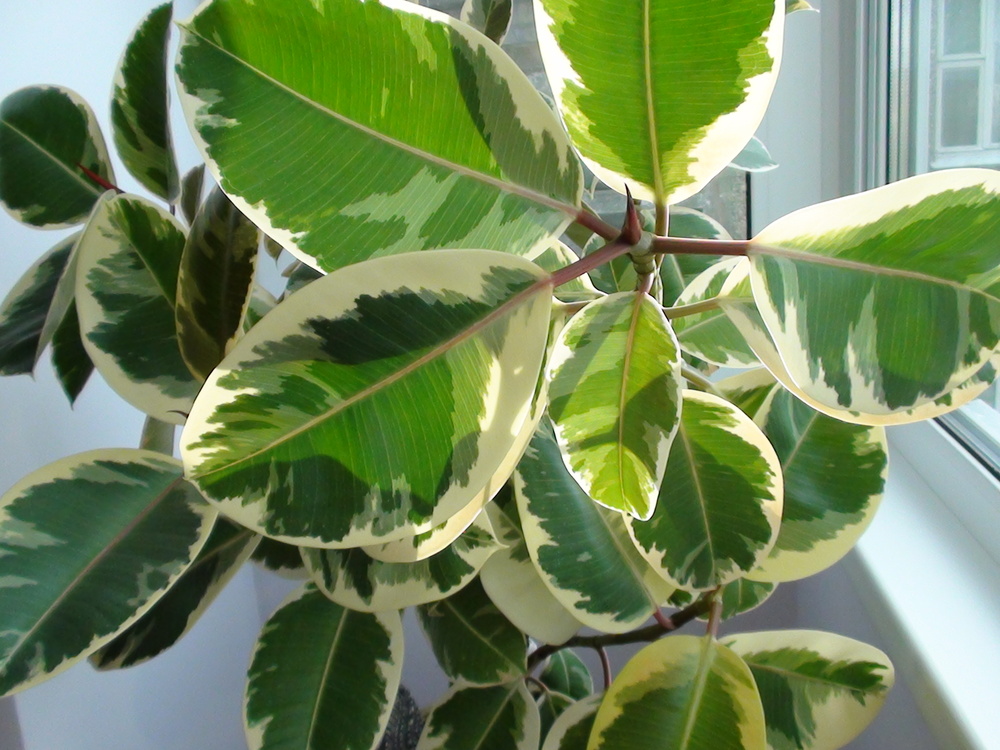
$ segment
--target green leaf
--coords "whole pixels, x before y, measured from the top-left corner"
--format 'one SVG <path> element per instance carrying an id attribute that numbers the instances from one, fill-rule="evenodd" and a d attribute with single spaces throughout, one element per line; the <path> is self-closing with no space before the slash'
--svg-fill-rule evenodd
<path id="1" fill-rule="evenodd" d="M 797 211 L 768 226 L 752 241 L 749 251 L 754 299 L 790 381 L 823 411 L 840 419 L 865 424 L 889 424 L 913 420 L 912 410 L 940 400 L 975 377 L 990 361 L 1000 342 L 1000 211 L 1000 174 L 992 170 L 964 169 L 915 177 L 872 191 Z M 830 325 L 832 310 L 838 317 L 838 325 Z M 942 403 L 939 413 L 954 407 Z"/>
<path id="2" fill-rule="evenodd" d="M 831 566 L 847 554 L 870 523 L 880 503 L 888 474 L 888 452 L 884 428 L 849 424 L 817 412 L 781 388 L 775 389 L 756 417 L 780 459 L 784 478 L 785 496 L 779 535 L 767 558 L 749 576 L 755 580 L 781 582 L 805 578 Z"/>
<path id="3" fill-rule="evenodd" d="M 587 750 L 649 750 L 654 747 L 674 750 L 764 750 L 766 746 L 764 717 L 758 692 L 749 669 L 736 654 L 710 637 L 672 636 L 645 647 L 628 662 L 607 692 L 596 717 Z"/>
<path id="4" fill-rule="evenodd" d="M 641 553 L 658 572 L 678 587 L 688 590 L 707 590 L 744 576 L 766 557 L 777 536 L 782 504 L 782 477 L 778 459 L 761 430 L 735 406 L 711 394 L 685 390 L 681 427 L 672 447 L 665 476 L 653 516 L 646 523 L 629 519 L 629 529 Z"/>
<path id="5" fill-rule="evenodd" d="M 580 259 L 566 244 L 556 241 L 548 245 L 527 253 L 527 257 L 548 272 L 552 273 Z M 602 292 L 596 288 L 587 273 L 579 277 L 561 285 L 555 291 L 556 296 L 561 302 L 572 303 L 590 301 L 603 296 Z"/>
<path id="6" fill-rule="evenodd" d="M 715 386 L 730 402 L 750 417 L 753 418 L 778 384 L 768 369 L 761 367 L 752 370 L 748 370 L 715 382 Z"/>
<path id="7" fill-rule="evenodd" d="M 88 381 L 94 369 L 93 363 L 85 348 L 81 335 L 80 326 L 76 304 L 73 301 L 52 337 L 52 362 L 59 381 L 71 404 L 74 403 Z"/>
<path id="8" fill-rule="evenodd" d="M 171 647 L 197 623 L 200 617 L 256 547 L 260 537 L 220 517 L 197 557 L 165 594 L 140 618 L 108 643 L 90 655 L 89 660 L 99 670 L 130 667 L 149 660 Z"/>
<path id="9" fill-rule="evenodd" d="M 548 276 L 528 260 L 490 251 L 440 251 L 381 258 L 334 272 L 289 297 L 246 335 L 208 380 L 195 404 L 181 439 L 186 471 L 206 496 L 237 522 L 280 540 L 306 546 L 344 547 L 379 544 L 423 532 L 447 520 L 496 482 L 496 472 L 508 461 L 522 424 L 531 417 L 548 336 L 551 287 Z"/>
<path id="10" fill-rule="evenodd" d="M 668 453 L 679 419 L 681 380 L 679 351 L 676 340 L 659 306 L 646 294 L 623 292 L 592 302 L 563 328 L 547 367 L 550 403 L 549 410 L 559 443 L 573 477 L 595 501 L 611 509 L 622 510 L 642 519 L 650 517 L 665 467 Z"/>
<path id="11" fill-rule="evenodd" d="M 613 189 L 624 194 L 627 181 L 633 196 L 664 205 L 675 203 L 697 192 L 736 156 L 752 136 L 764 113 L 775 81 L 781 51 L 784 10 L 782 1 L 734 0 L 724 3 L 680 3 L 670 0 L 623 3 L 613 0 L 536 0 L 535 17 L 540 47 L 548 78 L 572 141 L 594 173 Z"/>
<path id="12" fill-rule="evenodd" d="M 566 695 L 576 700 L 581 700 L 591 695 L 594 691 L 593 681 L 589 670 L 580 657 L 573 651 L 568 648 L 557 652 L 550 657 L 539 678 L 550 690 Z"/>
<path id="13" fill-rule="evenodd" d="M 180 261 L 175 310 L 178 342 L 181 353 L 191 372 L 205 380 L 240 335 L 253 288 L 259 238 L 259 231 L 232 203 L 221 189 L 215 188 L 200 209 L 188 235 Z"/>
<path id="14" fill-rule="evenodd" d="M 285 0 L 276 4 L 245 0 L 213 0 L 186 22 L 178 66 L 185 114 L 206 159 L 235 203 L 272 237 L 308 264 L 329 271 L 370 257 L 431 248 L 488 248 L 518 253 L 559 234 L 576 213 L 582 188 L 581 169 L 555 116 L 519 69 L 498 47 L 459 21 L 410 3 L 386 4 L 356 0 Z M 416 101 L 434 110 L 433 127 L 413 114 Z"/>
<path id="15" fill-rule="evenodd" d="M 742 577 L 725 585 L 722 589 L 722 604 L 721 619 L 726 620 L 756 608 L 769 598 L 777 586 L 772 583 L 753 581 Z"/>
<path id="16" fill-rule="evenodd" d="M 717 308 L 705 312 L 671 318 L 671 325 L 683 350 L 708 362 L 722 367 L 739 368 L 759 365 L 759 361 L 735 325 L 722 309 Z M 729 258 L 715 264 L 700 274 L 688 285 L 675 302 L 676 306 L 690 305 L 712 299 L 718 296 L 732 271 L 741 262 L 742 258 Z"/>
<path id="17" fill-rule="evenodd" d="M 306 579 L 308 576 L 300 549 L 293 545 L 283 543 L 267 537 L 260 537 L 260 541 L 251 556 L 252 561 L 260 565 L 265 569 L 288 579 Z"/>
<path id="18" fill-rule="evenodd" d="M 258 641 L 248 673 L 244 712 L 248 745 L 251 750 L 288 750 L 308 748 L 336 748 L 340 750 L 373 750 L 385 730 L 401 678 L 404 636 L 399 612 L 358 613 L 336 605 L 309 585 L 294 593 L 268 620 Z"/>
<path id="19" fill-rule="evenodd" d="M 45 323 L 54 302 L 57 287 L 65 272 L 73 249 L 79 236 L 78 233 L 62 240 L 47 252 L 26 271 L 10 291 L 0 307 L 0 375 L 28 374 L 32 372 L 42 352 L 53 334 L 50 330 L 47 338 L 43 338 Z"/>
<path id="20" fill-rule="evenodd" d="M 562 712 L 552 725 L 545 737 L 541 750 L 581 750 L 586 747 L 597 711 L 603 698 L 603 694 L 598 694 L 577 702 Z"/>
<path id="21" fill-rule="evenodd" d="M 125 400 L 150 415 L 169 423 L 181 423 L 200 387 L 180 356 L 174 319 L 178 268 L 185 240 L 183 228 L 173 217 L 142 197 L 108 194 L 95 209 L 78 244 L 79 264 L 76 287 L 76 300 L 84 344 L 91 359 L 110 386 Z"/>
<path id="22" fill-rule="evenodd" d="M 566 469 L 550 425 L 544 423 L 533 439 L 515 474 L 515 493 L 526 545 L 543 580 L 557 600 L 585 625 L 606 632 L 627 632 L 645 621 L 673 591 L 641 557 L 630 540 L 622 514 L 599 506 L 586 495 Z"/>
<path id="23" fill-rule="evenodd" d="M 757 137 L 752 137 L 745 147 L 731 162 L 730 166 L 745 172 L 764 172 L 775 168 L 779 165 L 773 160 L 764 144 Z"/>
<path id="24" fill-rule="evenodd" d="M 486 509 L 500 541 L 505 546 L 495 552 L 484 565 L 480 573 L 480 581 L 493 602 L 507 618 L 532 639 L 545 643 L 562 644 L 584 626 L 571 614 L 548 589 L 531 559 L 520 526 L 516 506 L 512 503 L 502 511 L 492 502 Z"/>
<path id="25" fill-rule="evenodd" d="M 574 704 L 574 700 L 569 696 L 549 690 L 543 692 L 536 702 L 539 711 L 540 723 L 540 731 L 542 738 L 547 736 L 558 717 Z"/>
<path id="26" fill-rule="evenodd" d="M 522 680 L 500 686 L 472 688 L 460 686 L 453 687 L 431 710 L 416 750 L 537 750 L 540 740 L 540 719 L 536 705 Z"/>
<path id="27" fill-rule="evenodd" d="M 118 449 L 94 451 L 64 458 L 25 477 L 0 499 L 0 586 L 4 603 L 0 610 L 0 695 L 23 689 L 65 669 L 105 644 L 147 611 L 192 562 L 207 538 L 216 515 L 183 479 L 179 461 L 148 451 Z"/>
<path id="28" fill-rule="evenodd" d="M 55 228 L 72 226 L 83 222 L 105 189 L 93 181 L 80 169 L 80 164 L 112 184 L 114 177 L 108 153 L 96 119 L 88 104 L 77 94 L 67 89 L 50 86 L 31 86 L 9 94 L 0 104 L 0 201 L 14 219 L 36 227 Z"/>
<path id="29" fill-rule="evenodd" d="M 441 667 L 450 680 L 469 684 L 486 686 L 506 683 L 523 677 L 527 670 L 527 641 L 524 634 L 505 617 L 490 600 L 480 584 L 476 581 L 444 599 L 419 607 L 417 611 L 420 623 Z"/>
<path id="30" fill-rule="evenodd" d="M 512 0 L 465 0 L 462 6 L 460 20 L 481 32 L 497 44 L 501 44 L 510 27 L 512 15 Z"/>
<path id="31" fill-rule="evenodd" d="M 817 11 L 817 9 L 804 0 L 785 0 L 786 15 L 797 11 L 804 10 Z"/>
<path id="32" fill-rule="evenodd" d="M 894 671 L 886 655 L 872 646 L 841 636 L 822 632 L 793 630 L 742 634 L 727 638 L 723 641 L 748 664 L 759 689 L 766 721 L 768 746 L 772 750 L 834 750 L 847 744 L 863 731 L 879 712 L 894 681 Z"/>
<path id="33" fill-rule="evenodd" d="M 189 226 L 193 223 L 201 203 L 205 173 L 205 164 L 202 163 L 191 169 L 185 174 L 181 184 L 181 193 L 180 204 L 181 212 Z"/>
<path id="34" fill-rule="evenodd" d="M 303 548 L 302 554 L 307 569 L 321 590 L 335 602 L 358 611 L 379 611 L 385 609 L 399 609 L 440 600 L 453 594 L 472 582 L 484 563 L 500 547 L 486 515 L 481 515 L 453 544 L 432 557 L 412 563 L 393 563 L 376 560 L 358 548 L 344 550 Z"/>
<path id="35" fill-rule="evenodd" d="M 125 48 L 116 73 L 111 104 L 111 118 L 115 145 L 128 171 L 145 187 L 158 196 L 172 203 L 177 198 L 180 190 L 178 171 L 172 148 L 169 115 L 169 90 L 167 86 L 167 61 L 173 6 L 170 1 L 151 10 L 136 29 Z"/>

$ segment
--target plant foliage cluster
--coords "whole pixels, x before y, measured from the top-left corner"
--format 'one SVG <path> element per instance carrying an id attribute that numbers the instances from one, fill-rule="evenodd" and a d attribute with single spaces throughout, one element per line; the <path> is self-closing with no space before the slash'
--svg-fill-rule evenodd
<path id="1" fill-rule="evenodd" d="M 0 308 L 0 371 L 29 374 L 46 348 L 71 401 L 95 369 L 122 397 L 149 416 L 140 449 L 99 450 L 65 458 L 25 477 L 0 500 L 0 695 L 22 690 L 86 658 L 103 670 L 150 660 L 184 634 L 239 567 L 249 560 L 308 579 L 264 626 L 248 672 L 244 715 L 250 748 L 377 748 L 398 690 L 404 647 L 400 611 L 413 607 L 452 688 L 429 711 L 419 750 L 823 749 L 844 746 L 873 719 L 894 677 L 879 650 L 834 634 L 791 630 L 718 636 L 719 621 L 761 604 L 778 584 L 811 575 L 839 561 L 873 519 L 886 481 L 885 425 L 931 418 L 976 397 L 994 380 L 1000 336 L 1000 178 L 987 169 L 941 172 L 791 213 L 748 240 L 733 239 L 708 216 L 676 207 L 728 165 L 766 166 L 766 150 L 753 138 L 778 75 L 787 7 L 785 1 L 534 0 L 535 25 L 553 101 L 545 100 L 499 46 L 510 20 L 510 0 L 466 0 L 460 20 L 401 0 L 207 0 L 180 28 L 175 80 L 186 119 L 209 169 L 178 170 L 168 128 L 170 3 L 148 13 L 127 45 L 114 82 L 111 118 L 117 155 L 154 199 L 117 191 L 110 156 L 89 104 L 61 86 L 25 87 L 0 102 L 0 200 L 11 215 L 32 227 L 83 227 L 37 260 Z M 647 642 L 618 675 L 595 687 L 577 649 Z M 584 202 L 585 174 L 623 195 L 625 225 L 612 227 Z M 258 286 L 255 266 L 287 252 L 296 259 L 277 298 Z M 700 617 L 705 635 L 671 634 Z"/>

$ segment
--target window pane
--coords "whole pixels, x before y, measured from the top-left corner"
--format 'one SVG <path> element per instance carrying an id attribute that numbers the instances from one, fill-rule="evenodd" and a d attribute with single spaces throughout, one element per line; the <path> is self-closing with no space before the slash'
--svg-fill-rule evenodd
<path id="1" fill-rule="evenodd" d="M 942 71 L 941 78 L 940 104 L 941 108 L 940 121 L 941 125 L 940 142 L 941 147 L 972 146 L 978 144 L 979 82 L 979 68 L 947 68 Z"/>
<path id="2" fill-rule="evenodd" d="M 980 0 L 942 0 L 944 6 L 943 51 L 945 55 L 973 53 L 978 53 L 980 49 L 981 6 Z"/>

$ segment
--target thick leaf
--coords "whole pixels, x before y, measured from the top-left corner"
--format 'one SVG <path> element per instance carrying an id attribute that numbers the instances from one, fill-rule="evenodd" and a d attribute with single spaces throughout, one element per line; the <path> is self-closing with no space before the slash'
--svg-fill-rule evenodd
<path id="1" fill-rule="evenodd" d="M 840 419 L 867 424 L 888 424 L 912 420 L 911 410 L 939 400 L 974 377 L 988 364 L 1000 342 L 1000 278 L 996 271 L 1000 261 L 1000 174 L 992 170 L 968 169 L 919 176 L 865 193 L 796 211 L 765 228 L 753 241 L 749 251 L 754 299 L 790 381 L 826 412 Z M 829 324 L 834 314 L 839 324 Z"/>
<path id="2" fill-rule="evenodd" d="M 744 578 L 726 584 L 722 589 L 722 604 L 721 619 L 728 619 L 756 608 L 769 598 L 776 588 L 776 584 L 749 580 Z"/>
<path id="3" fill-rule="evenodd" d="M 606 632 L 627 632 L 645 621 L 670 595 L 672 590 L 641 557 L 630 540 L 622 514 L 599 506 L 586 495 L 566 469 L 550 425 L 544 423 L 533 439 L 515 474 L 515 496 L 528 550 L 543 580 L 557 600 L 585 625 Z"/>
<path id="4" fill-rule="evenodd" d="M 484 589 L 501 612 L 520 629 L 533 639 L 545 643 L 562 644 L 584 626 L 569 612 L 550 591 L 531 560 L 520 526 L 516 507 L 512 502 L 503 512 L 492 502 L 487 509 L 499 539 L 505 545 L 489 558 L 480 572 L 480 579 Z"/>
<path id="5" fill-rule="evenodd" d="M 299 548 L 293 545 L 283 543 L 267 537 L 261 537 L 259 543 L 251 555 L 251 560 L 265 569 L 288 579 L 305 579 L 309 577 Z"/>
<path id="6" fill-rule="evenodd" d="M 219 364 L 240 334 L 253 288 L 259 239 L 259 231 L 232 203 L 220 189 L 215 188 L 200 209 L 189 233 L 180 262 L 175 311 L 178 341 L 181 353 L 191 372 L 204 379 Z"/>
<path id="7" fill-rule="evenodd" d="M 51 337 L 43 339 L 45 323 L 53 304 L 57 287 L 66 270 L 68 262 L 79 235 L 75 234 L 59 242 L 30 267 L 10 291 L 0 307 L 0 375 L 26 374 L 33 372 L 38 359 Z"/>
<path id="8" fill-rule="evenodd" d="M 187 474 L 231 518 L 266 535 L 304 546 L 348 547 L 383 543 L 426 531 L 460 511 L 494 481 L 532 408 L 548 336 L 551 288 L 548 276 L 528 260 L 490 251 L 438 251 L 381 258 L 334 272 L 292 295 L 249 332 L 213 374 L 199 396 L 181 439 Z"/>
<path id="9" fill-rule="evenodd" d="M 142 617 L 89 657 L 90 662 L 99 669 L 109 669 L 129 667 L 148 661 L 173 645 L 190 630 L 255 548 L 260 537 L 220 517 L 195 560 L 172 586 Z"/>
<path id="10" fill-rule="evenodd" d="M 668 466 L 654 514 L 647 523 L 629 519 L 629 529 L 641 553 L 667 580 L 686 590 L 707 590 L 744 576 L 765 558 L 777 536 L 782 504 L 782 477 L 778 459 L 764 434 L 746 415 L 727 401 L 706 393 L 685 390 L 681 427 L 671 450 Z"/>
<path id="11" fill-rule="evenodd" d="M 587 750 L 649 750 L 654 747 L 673 750 L 764 750 L 766 746 L 764 717 L 758 692 L 749 669 L 733 652 L 710 637 L 672 636 L 645 647 L 628 662 L 607 692 L 596 717 Z"/>
<path id="12" fill-rule="evenodd" d="M 80 169 L 81 165 L 111 184 L 114 178 L 107 150 L 96 119 L 88 104 L 77 94 L 67 89 L 49 86 L 32 86 L 12 93 L 0 103 L 0 204 L 17 220 L 36 227 L 56 228 L 82 224 L 105 189 L 93 181 Z"/>
<path id="13" fill-rule="evenodd" d="M 671 325 L 683 350 L 708 362 L 722 367 L 739 368 L 759 365 L 759 361 L 735 325 L 722 309 L 717 308 L 703 312 L 671 318 Z M 675 306 L 683 306 L 706 301 L 718 296 L 734 268 L 742 262 L 741 258 L 729 258 L 710 267 L 696 277 L 677 298 Z"/>
<path id="14" fill-rule="evenodd" d="M 753 418 L 768 398 L 777 385 L 774 377 L 767 368 L 762 367 L 742 372 L 715 382 L 715 387 L 733 404 L 739 408 L 747 415 Z"/>
<path id="15" fill-rule="evenodd" d="M 439 664 L 450 680 L 477 685 L 494 685 L 510 682 L 523 676 L 527 670 L 527 641 L 523 633 L 506 618 L 490 600 L 480 584 L 475 581 L 460 591 L 442 600 L 422 606 L 417 609 L 420 623 L 427 636 Z"/>
<path id="16" fill-rule="evenodd" d="M 780 458 L 785 486 L 785 497 L 779 535 L 768 557 L 749 576 L 756 580 L 782 582 L 808 577 L 836 563 L 852 548 L 872 520 L 881 500 L 888 472 L 888 453 L 884 428 L 845 423 L 815 411 L 783 389 L 776 389 L 755 416 Z"/>
<path id="17" fill-rule="evenodd" d="M 234 202 L 271 236 L 308 264 L 329 271 L 370 257 L 431 248 L 489 248 L 518 253 L 559 234 L 576 212 L 582 188 L 581 169 L 555 116 L 514 63 L 489 40 L 457 20 L 410 3 L 349 0 L 290 0 L 265 4 L 250 0 L 216 0 L 206 4 L 186 23 L 178 67 L 185 113 L 205 158 Z M 413 112 L 425 109 L 434 113 L 432 128 Z"/>
<path id="18" fill-rule="evenodd" d="M 483 511 L 483 505 L 488 499 L 482 493 L 468 505 L 445 522 L 426 532 L 384 544 L 361 547 L 366 554 L 376 560 L 393 563 L 411 563 L 426 559 L 445 549 L 461 536 Z"/>
<path id="19" fill-rule="evenodd" d="M 765 111 L 775 81 L 781 49 L 784 18 L 783 1 L 734 0 L 724 3 L 680 3 L 670 0 L 622 3 L 617 0 L 534 0 L 535 18 L 543 61 L 563 119 L 575 147 L 595 174 L 612 188 L 624 194 L 627 181 L 633 195 L 666 206 L 696 193 L 737 155 L 752 136 Z"/>
<path id="20" fill-rule="evenodd" d="M 146 612 L 193 561 L 209 534 L 216 515 L 183 479 L 180 462 L 153 452 L 123 449 L 94 451 L 65 458 L 26 476 L 0 499 L 0 588 L 4 604 L 0 609 L 0 695 L 23 689 L 63 670 L 102 646 Z"/>
<path id="21" fill-rule="evenodd" d="M 81 335 L 77 308 L 74 301 L 67 310 L 52 339 L 52 362 L 59 381 L 71 404 L 74 403 L 88 381 L 94 369 L 93 363 L 85 348 Z"/>
<path id="22" fill-rule="evenodd" d="M 659 273 L 663 290 L 663 301 L 667 304 L 674 304 L 683 291 L 698 275 L 718 262 L 721 258 L 717 256 L 686 254 L 677 255 L 669 254 L 662 257 Z M 702 212 L 683 206 L 671 206 L 669 212 L 668 235 L 672 237 L 703 239 L 715 239 L 728 240 L 732 238 L 721 224 Z"/>
<path id="23" fill-rule="evenodd" d="M 550 657 L 539 678 L 550 690 L 566 695 L 574 699 L 581 700 L 591 695 L 594 691 L 592 678 L 588 668 L 576 653 L 568 648 L 557 652 Z"/>
<path id="24" fill-rule="evenodd" d="M 766 720 L 768 745 L 773 750 L 834 750 L 845 745 L 857 736 L 879 712 L 894 681 L 894 671 L 886 655 L 872 646 L 838 635 L 812 631 L 777 631 L 735 635 L 723 641 L 748 664 L 759 689 Z"/>
<path id="25" fill-rule="evenodd" d="M 598 709 L 603 698 L 602 693 L 586 699 L 579 701 L 562 712 L 552 725 L 545 737 L 541 750 L 581 750 L 586 747 Z"/>
<path id="26" fill-rule="evenodd" d="M 301 750 L 305 748 L 336 748 L 340 750 L 375 750 L 387 724 L 401 678 L 404 636 L 399 612 L 358 613 L 336 605 L 309 585 L 294 593 L 268 620 L 258 641 L 249 670 L 244 709 L 248 745 L 251 750 Z"/>
<path id="27" fill-rule="evenodd" d="M 537 750 L 540 742 L 540 720 L 537 707 L 523 681 L 518 681 L 506 685 L 483 688 L 454 687 L 430 712 L 416 750 Z"/>
<path id="28" fill-rule="evenodd" d="M 201 163 L 186 173 L 181 184 L 180 208 L 183 216 L 189 225 L 193 224 L 201 203 L 205 174 L 205 164 Z"/>
<path id="29" fill-rule="evenodd" d="M 548 689 L 536 701 L 539 712 L 541 737 L 547 736 L 558 717 L 573 705 L 574 701 L 571 697 Z"/>
<path id="30" fill-rule="evenodd" d="M 499 544 L 486 516 L 482 514 L 453 544 L 430 558 L 411 563 L 392 563 L 375 560 L 358 548 L 348 550 L 303 548 L 302 554 L 307 568 L 321 590 L 335 602 L 359 611 L 374 611 L 403 608 L 440 600 L 451 595 L 470 583 L 486 561 L 498 548 Z"/>
<path id="31" fill-rule="evenodd" d="M 510 27 L 512 15 L 512 0 L 465 0 L 462 6 L 460 18 L 465 23 L 481 32 L 497 44 L 501 44 Z"/>
<path id="32" fill-rule="evenodd" d="M 775 168 L 779 165 L 773 160 L 764 144 L 757 137 L 752 137 L 745 147 L 731 162 L 730 166 L 746 172 L 764 172 Z"/>
<path id="33" fill-rule="evenodd" d="M 609 508 L 624 511 L 645 520 L 652 512 L 679 417 L 681 384 L 679 351 L 676 340 L 659 306 L 646 294 L 624 292 L 611 295 L 588 305 L 562 330 L 547 367 L 550 403 L 549 412 L 570 472 L 592 499 Z"/>
<path id="34" fill-rule="evenodd" d="M 579 260 L 578 256 L 566 245 L 561 242 L 555 241 L 547 246 L 543 246 L 526 254 L 528 258 L 550 273 Z M 571 303 L 590 301 L 603 296 L 602 292 L 596 288 L 588 275 L 584 275 L 560 285 L 555 292 L 556 296 L 560 301 Z"/>
<path id="35" fill-rule="evenodd" d="M 145 187 L 158 196 L 171 203 L 177 198 L 180 190 L 177 166 L 172 149 L 169 116 L 169 90 L 167 86 L 167 61 L 173 5 L 169 2 L 152 9 L 138 26 L 126 46 L 116 72 L 111 105 L 111 118 L 115 145 L 128 171 Z"/>
<path id="36" fill-rule="evenodd" d="M 171 215 L 142 198 L 110 194 L 96 207 L 79 242 L 76 299 L 85 348 L 107 383 L 125 400 L 150 415 L 169 423 L 181 423 L 200 387 L 180 356 L 174 319 L 178 269 L 185 240 L 183 228 Z"/>

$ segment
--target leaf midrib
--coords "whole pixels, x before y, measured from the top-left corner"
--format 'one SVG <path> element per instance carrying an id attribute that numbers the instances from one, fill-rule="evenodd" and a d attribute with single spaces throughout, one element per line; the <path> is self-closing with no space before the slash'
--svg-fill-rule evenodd
<path id="1" fill-rule="evenodd" d="M 297 91 L 225 48 L 195 31 L 191 25 L 179 24 L 184 31 L 211 47 L 226 55 L 253 73 L 287 94 L 313 107 L 320 112 L 376 140 L 398 149 L 428 163 L 445 168 L 463 177 L 478 181 L 497 190 L 522 197 L 545 207 L 562 212 L 570 216 L 575 216 L 578 212 L 577 208 L 524 186 L 495 177 L 443 158 L 417 147 L 396 139 L 337 112 Z"/>
<path id="2" fill-rule="evenodd" d="M 27 134 L 15 126 L 7 120 L 0 120 L 0 125 L 5 126 L 29 143 L 35 149 L 46 157 L 60 168 L 76 182 L 80 184 L 83 188 L 97 197 L 103 194 L 104 190 L 95 185 L 81 175 L 78 174 L 65 163 L 58 159 L 49 151 Z"/>
<path id="3" fill-rule="evenodd" d="M 440 602 L 443 607 L 447 608 L 458 621 L 473 637 L 484 645 L 491 651 L 501 658 L 502 661 L 514 669 L 513 674 L 523 674 L 525 666 L 514 661 L 507 655 L 494 646 L 490 640 L 472 625 L 472 623 L 451 603 L 450 599 L 445 599 Z"/>
<path id="4" fill-rule="evenodd" d="M 832 679 L 803 674 L 786 667 L 761 664 L 752 660 L 752 656 L 740 655 L 751 669 L 769 672 L 786 678 L 789 682 L 800 681 L 823 685 L 829 688 L 839 688 L 848 692 L 876 695 L 884 693 L 887 689 L 883 682 L 879 688 L 870 688 L 852 687 L 843 682 L 837 682 Z"/>

